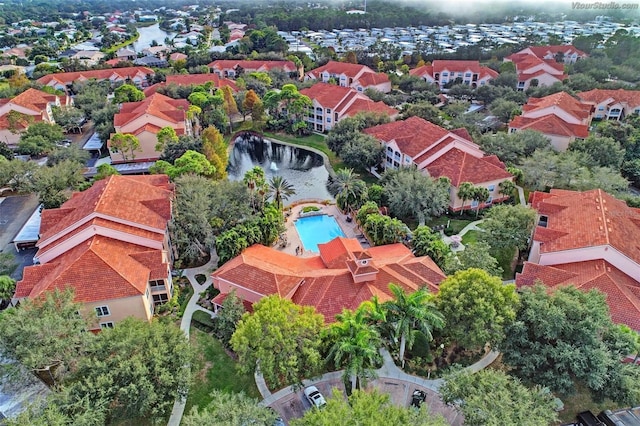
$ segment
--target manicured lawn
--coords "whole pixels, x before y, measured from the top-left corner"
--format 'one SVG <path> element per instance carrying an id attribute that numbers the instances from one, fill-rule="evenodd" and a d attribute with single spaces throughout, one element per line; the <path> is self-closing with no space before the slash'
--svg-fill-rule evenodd
<path id="1" fill-rule="evenodd" d="M 500 250 L 492 255 L 497 259 L 499 264 L 503 269 L 503 279 L 508 280 L 514 278 L 514 271 L 512 267 L 512 262 L 516 254 L 516 247 Z"/>
<path id="2" fill-rule="evenodd" d="M 472 230 L 465 233 L 462 238 L 462 244 L 465 245 L 476 243 L 479 239 L 480 231 L 479 231 Z"/>
<path id="3" fill-rule="evenodd" d="M 194 379 L 189 390 L 185 412 L 188 413 L 193 406 L 204 407 L 211 401 L 210 392 L 215 389 L 229 393 L 241 391 L 254 398 L 261 398 L 252 374 L 240 374 L 236 368 L 237 363 L 228 355 L 220 342 L 214 337 L 192 326 L 190 330 L 190 339 L 196 358 L 193 364 Z"/>
<path id="4" fill-rule="evenodd" d="M 441 217 L 433 219 L 425 224 L 428 226 L 433 227 L 439 225 L 447 225 L 448 221 L 450 221 L 449 225 L 452 229 L 454 234 L 458 233 L 467 225 L 473 221 L 468 220 L 452 218 L 448 216 L 441 216 Z"/>

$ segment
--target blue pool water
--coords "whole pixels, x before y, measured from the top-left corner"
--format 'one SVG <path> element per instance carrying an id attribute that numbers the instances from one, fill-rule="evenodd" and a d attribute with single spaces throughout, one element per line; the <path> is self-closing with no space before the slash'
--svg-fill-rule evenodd
<path id="1" fill-rule="evenodd" d="M 345 235 L 334 217 L 326 215 L 313 216 L 301 218 L 295 221 L 295 226 L 305 249 L 318 253 L 318 244 L 326 243 L 339 236 L 345 237 Z"/>

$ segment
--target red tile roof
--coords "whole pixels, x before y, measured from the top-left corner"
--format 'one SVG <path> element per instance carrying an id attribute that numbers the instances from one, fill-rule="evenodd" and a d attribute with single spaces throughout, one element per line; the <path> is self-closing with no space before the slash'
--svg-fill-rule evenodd
<path id="1" fill-rule="evenodd" d="M 419 117 L 413 116 L 403 121 L 399 121 L 383 124 L 365 129 L 364 132 L 381 140 L 388 143 L 394 140 L 402 152 L 409 156 L 414 157 L 446 136 L 450 132 L 443 128 Z"/>
<path id="2" fill-rule="evenodd" d="M 559 92 L 540 98 L 529 98 L 527 102 L 523 107 L 523 115 L 527 115 L 524 113 L 551 107 L 557 107 L 579 120 L 586 120 L 590 115 L 592 107 L 591 105 L 583 103 L 565 92 Z"/>
<path id="3" fill-rule="evenodd" d="M 445 177 L 449 178 L 453 187 L 458 187 L 461 182 L 470 182 L 474 184 L 479 184 L 502 179 L 509 179 L 513 177 L 506 169 L 504 165 L 496 165 L 493 159 L 488 161 L 484 158 L 478 158 L 454 147 L 426 166 L 430 176 L 434 178 Z"/>
<path id="4" fill-rule="evenodd" d="M 599 290 L 605 294 L 607 303 L 609 307 L 612 319 L 616 323 L 625 324 L 636 331 L 640 331 L 640 283 L 603 259 L 561 264 L 550 266 L 537 265 L 529 262 L 525 262 L 523 272 L 516 275 L 516 285 L 520 287 L 532 285 L 539 281 L 551 288 L 568 285 L 573 285 L 578 288 L 587 291 L 594 289 Z"/>
<path id="5" fill-rule="evenodd" d="M 519 80 L 522 81 L 526 79 L 521 77 L 521 75 L 527 75 L 529 79 L 534 75 L 528 70 L 541 65 L 546 65 L 545 69 L 551 69 L 550 75 L 564 75 L 564 65 L 558 63 L 554 60 L 545 60 L 526 53 L 516 53 L 504 58 L 511 61 L 515 64 L 516 70 L 519 76 Z M 544 71 L 537 75 L 545 73 L 547 71 Z"/>
<path id="6" fill-rule="evenodd" d="M 495 78 L 500 74 L 489 67 L 481 66 L 479 61 L 467 60 L 434 60 L 432 65 L 426 65 L 417 68 L 410 71 L 411 76 L 412 75 L 421 77 L 428 74 L 431 78 L 434 78 L 435 73 L 440 73 L 446 71 L 458 73 L 459 72 L 463 73 L 468 72 L 478 74 L 478 78 L 481 79 L 488 77 Z M 451 77 L 455 77 L 452 74 Z"/>
<path id="7" fill-rule="evenodd" d="M 308 74 L 318 78 L 321 73 L 327 72 L 332 75 L 339 75 L 343 74 L 352 78 L 356 78 L 361 73 L 370 73 L 377 74 L 375 71 L 365 65 L 348 63 L 344 62 L 330 61 L 327 64 L 309 71 Z"/>
<path id="8" fill-rule="evenodd" d="M 109 79 L 114 76 L 115 76 L 122 80 L 131 79 L 137 75 L 154 75 L 155 73 L 151 68 L 138 66 L 136 67 L 129 67 L 84 71 L 59 73 L 49 74 L 38 79 L 38 83 L 45 85 L 48 85 L 51 81 L 55 81 L 68 86 L 77 80 L 86 80 L 95 79 L 100 80 Z"/>
<path id="9" fill-rule="evenodd" d="M 66 233 L 73 227 L 95 214 L 113 222 L 117 222 L 148 229 L 160 230 L 163 235 L 171 215 L 171 208 L 172 188 L 166 175 L 132 176 L 117 176 L 108 177 L 95 183 L 86 191 L 76 193 L 58 209 L 47 209 L 42 212 L 39 244 L 59 233 Z"/>
<path id="10" fill-rule="evenodd" d="M 542 58 L 550 54 L 554 56 L 558 53 L 561 52 L 567 55 L 573 53 L 577 53 L 581 57 L 585 57 L 588 55 L 586 53 L 578 49 L 572 45 L 550 45 L 548 46 L 531 46 L 526 49 L 530 50 L 536 57 Z"/>
<path id="11" fill-rule="evenodd" d="M 549 114 L 536 118 L 530 118 L 522 116 L 516 116 L 509 123 L 509 127 L 521 130 L 529 129 L 537 131 L 544 134 L 571 137 L 585 138 L 588 137 L 588 125 L 584 124 L 576 124 L 568 123 L 557 116 L 553 114 Z"/>
<path id="12" fill-rule="evenodd" d="M 114 126 L 121 127 L 141 116 L 146 114 L 154 116 L 171 123 L 180 123 L 186 121 L 186 112 L 189 107 L 189 101 L 182 99 L 173 99 L 159 93 L 155 93 L 142 101 L 138 102 L 131 102 L 123 103 L 119 111 L 114 117 Z"/>
<path id="13" fill-rule="evenodd" d="M 594 89 L 592 90 L 578 93 L 577 96 L 583 101 L 598 104 L 610 100 L 608 104 L 619 103 L 624 103 L 632 108 L 640 106 L 640 91 L 620 89 L 616 90 Z"/>
<path id="14" fill-rule="evenodd" d="M 640 213 L 628 207 L 624 201 L 619 200 L 599 189 L 584 192 L 551 190 L 550 196 L 541 199 L 533 198 L 537 203 L 533 205 L 540 214 L 548 216 L 547 231 L 542 231 L 546 241 L 540 246 L 541 253 L 549 253 L 598 246 L 608 245 L 640 265 Z M 549 231 L 557 231 L 557 238 L 549 240 Z M 534 235 L 534 241 L 540 231 L 538 226 Z"/>
<path id="15" fill-rule="evenodd" d="M 367 98 L 367 99 L 362 98 L 358 97 L 347 109 L 343 114 L 352 117 L 359 113 L 364 112 L 370 112 L 380 114 L 384 114 L 388 115 L 392 119 L 398 116 L 399 111 L 387 105 L 383 101 L 375 102 Z"/>
<path id="16" fill-rule="evenodd" d="M 282 297 L 289 297 L 297 304 L 314 306 L 318 312 L 324 315 L 327 322 L 333 322 L 335 315 L 341 312 L 343 308 L 355 309 L 364 301 L 376 294 L 383 301 L 392 298 L 387 285 L 391 282 L 397 283 L 407 291 L 414 291 L 423 285 L 428 285 L 430 289 L 437 290 L 437 285 L 446 277 L 429 257 L 415 258 L 409 249 L 401 244 L 376 247 L 364 250 L 357 240 L 338 237 L 328 243 L 319 245 L 320 255 L 309 258 L 303 258 L 282 253 L 267 247 L 256 245 L 245 250 L 242 254 L 226 263 L 212 274 L 214 284 L 220 279 L 235 286 L 245 288 L 263 295 L 278 294 Z M 369 264 L 361 266 L 366 273 L 375 272 L 375 276 L 370 281 L 355 283 L 347 265 L 357 259 L 368 259 Z"/>
<path id="17" fill-rule="evenodd" d="M 321 105 L 326 108 L 336 109 L 348 96 L 353 96 L 357 93 L 353 88 L 339 86 L 334 84 L 325 83 L 319 82 L 310 87 L 300 90 L 300 93 L 319 103 Z"/>
<path id="18" fill-rule="evenodd" d="M 358 80 L 360 84 L 364 87 L 374 86 L 390 82 L 388 75 L 384 73 L 366 73 L 361 76 Z"/>
<path id="19" fill-rule="evenodd" d="M 74 247 L 52 261 L 44 264 L 25 267 L 23 274 L 23 279 L 16 284 L 15 298 L 35 298 L 47 291 L 72 287 L 75 291 L 75 301 L 83 303 L 144 295 L 150 279 L 167 278 L 170 266 L 162 262 L 160 252 L 156 250 L 157 254 L 151 253 L 149 248 L 101 236 L 95 236 L 81 244 Z"/>
<path id="20" fill-rule="evenodd" d="M 31 110 L 40 115 L 44 109 L 45 110 L 48 104 L 55 104 L 59 96 L 51 94 L 36 89 L 30 88 L 11 99 L 5 101 L 3 104 L 9 102 L 13 104 L 18 105 Z"/>
<path id="21" fill-rule="evenodd" d="M 298 70 L 292 61 L 278 61 L 256 60 L 217 60 L 208 64 L 208 67 L 220 70 L 234 70 L 239 67 L 247 72 L 256 71 L 270 71 L 274 69 L 281 69 L 286 72 L 294 72 Z"/>

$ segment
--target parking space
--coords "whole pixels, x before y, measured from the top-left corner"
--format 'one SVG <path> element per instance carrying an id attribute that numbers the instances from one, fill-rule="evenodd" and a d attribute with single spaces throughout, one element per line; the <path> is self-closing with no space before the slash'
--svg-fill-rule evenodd
<path id="1" fill-rule="evenodd" d="M 8 252 L 16 255 L 16 260 L 20 265 L 12 276 L 15 280 L 22 277 L 22 267 L 31 265 L 35 250 L 24 250 L 17 253 L 14 246 L 11 242 L 35 210 L 39 204 L 36 195 L 27 195 L 25 196 L 9 196 L 1 199 L 0 206 L 0 252 Z"/>
<path id="2" fill-rule="evenodd" d="M 311 405 L 304 395 L 304 388 L 302 388 L 293 393 L 288 394 L 271 405 L 272 408 L 277 411 L 287 424 L 289 420 L 302 417 L 306 411 L 310 409 Z M 339 389 L 345 396 L 345 391 L 344 386 L 340 377 L 335 379 L 325 380 L 314 384 L 326 399 L 330 398 L 334 388 Z"/>

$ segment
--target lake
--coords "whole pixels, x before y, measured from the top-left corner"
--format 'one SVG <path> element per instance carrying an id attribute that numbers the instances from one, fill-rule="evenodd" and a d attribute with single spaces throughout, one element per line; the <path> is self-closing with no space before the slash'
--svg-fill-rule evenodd
<path id="1" fill-rule="evenodd" d="M 160 28 L 158 23 L 155 24 L 147 27 L 138 27 L 138 32 L 141 36 L 133 43 L 133 47 L 136 52 L 140 52 L 144 49 L 150 47 L 153 40 L 154 40 L 160 45 L 166 45 L 165 40 L 168 37 L 172 39 L 176 33 L 168 33 Z"/>
<path id="2" fill-rule="evenodd" d="M 294 186 L 296 193 L 285 202 L 285 206 L 296 201 L 307 199 L 334 200 L 327 188 L 329 174 L 325 166 L 323 157 L 316 153 L 305 149 L 277 143 L 257 136 L 244 137 L 240 136 L 235 142 L 229 159 L 228 174 L 230 180 L 242 180 L 246 172 L 255 166 L 264 168 L 267 181 L 273 176 L 277 175 L 281 176 Z"/>

